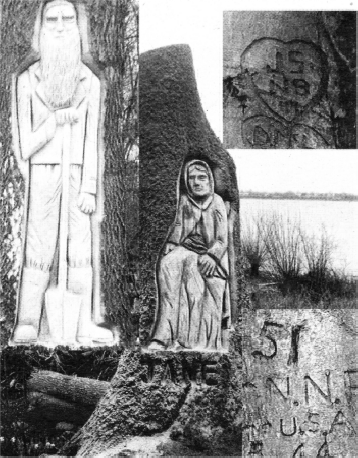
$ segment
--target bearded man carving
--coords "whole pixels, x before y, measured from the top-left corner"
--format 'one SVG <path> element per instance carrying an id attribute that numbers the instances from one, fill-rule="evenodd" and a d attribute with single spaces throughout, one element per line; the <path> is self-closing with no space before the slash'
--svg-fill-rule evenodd
<path id="1" fill-rule="evenodd" d="M 14 120 L 18 134 L 20 165 L 28 164 L 29 191 L 23 265 L 17 311 L 17 321 L 13 336 L 14 343 L 32 343 L 37 340 L 45 293 L 49 285 L 50 271 L 53 267 L 56 250 L 59 240 L 59 227 L 61 223 L 62 163 L 65 126 L 70 124 L 69 159 L 68 250 L 67 254 L 68 270 L 68 290 L 80 294 L 85 298 L 80 314 L 77 336 L 79 342 L 111 340 L 113 336 L 110 330 L 94 325 L 91 320 L 92 272 L 91 222 L 90 215 L 96 210 L 96 197 L 98 185 L 98 159 L 97 138 L 100 104 L 100 80 L 82 61 L 80 32 L 78 24 L 78 11 L 73 3 L 63 0 L 51 0 L 43 3 L 40 19 L 41 23 L 38 44 L 41 58 L 18 76 L 16 84 L 16 116 Z"/>

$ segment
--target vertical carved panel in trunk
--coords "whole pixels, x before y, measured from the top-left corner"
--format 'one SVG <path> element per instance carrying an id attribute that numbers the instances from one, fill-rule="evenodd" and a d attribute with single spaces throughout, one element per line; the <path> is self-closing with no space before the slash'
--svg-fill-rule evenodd
<path id="1" fill-rule="evenodd" d="M 358 327 L 358 316 L 355 310 L 262 310 L 255 312 L 245 312 L 243 322 L 244 397 L 245 413 L 243 429 L 243 456 L 250 456 L 254 455 L 275 457 L 288 456 L 354 456 L 357 446 L 357 384 L 358 362 L 356 354 Z"/>
<path id="2" fill-rule="evenodd" d="M 98 262 L 101 278 L 101 303 L 96 305 L 96 319 L 106 314 L 110 321 L 120 329 L 121 336 L 125 342 L 129 342 L 133 337 L 127 279 L 128 273 L 125 221 L 125 204 L 126 200 L 125 169 L 130 150 L 136 144 L 138 132 L 135 115 L 137 100 L 137 63 L 138 55 L 137 5 L 130 0 L 85 0 L 77 2 L 85 6 L 88 20 L 91 58 L 96 67 L 95 71 L 101 79 L 101 119 L 99 152 L 104 159 L 101 163 L 104 195 L 99 196 L 97 202 L 104 215 L 100 230 L 93 230 L 94 236 L 101 247 L 101 258 Z M 1 143 L 2 189 L 8 189 L 7 193 L 2 193 L 3 203 L 1 207 L 3 226 L 1 232 L 4 241 L 1 254 L 3 259 L 2 280 L 4 287 L 4 330 L 1 334 L 2 343 L 6 346 L 15 318 L 15 306 L 21 253 L 20 230 L 20 223 L 23 210 L 24 192 L 23 179 L 18 170 L 12 146 L 11 121 L 11 96 L 12 76 L 22 66 L 24 70 L 27 66 L 40 58 L 31 51 L 32 35 L 40 0 L 21 0 L 5 2 L 1 6 L 2 17 L 1 40 L 2 45 L 0 78 L 1 90 L 0 98 L 1 110 L 2 139 Z M 84 56 L 84 62 L 88 64 L 88 56 Z"/>

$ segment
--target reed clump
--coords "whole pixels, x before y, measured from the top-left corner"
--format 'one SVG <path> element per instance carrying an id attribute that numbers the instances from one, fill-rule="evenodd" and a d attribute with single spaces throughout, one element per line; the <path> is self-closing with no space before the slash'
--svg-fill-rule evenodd
<path id="1" fill-rule="evenodd" d="M 253 300 L 262 308 L 267 304 L 268 308 L 284 307 L 289 308 L 326 307 L 347 307 L 356 306 L 356 281 L 342 270 L 337 269 L 333 263 L 336 247 L 334 240 L 323 227 L 316 234 L 309 234 L 303 228 L 299 219 L 294 219 L 276 212 L 270 214 L 260 215 L 249 221 L 243 221 L 241 234 L 242 242 L 242 249 L 246 264 L 246 274 L 249 280 Z"/>

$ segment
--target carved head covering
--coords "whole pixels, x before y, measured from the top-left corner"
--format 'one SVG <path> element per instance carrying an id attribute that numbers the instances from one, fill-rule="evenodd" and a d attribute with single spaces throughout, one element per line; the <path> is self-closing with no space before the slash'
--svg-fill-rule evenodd
<path id="1" fill-rule="evenodd" d="M 67 0 L 50 0 L 46 3 L 45 3 L 43 11 L 43 14 L 45 14 L 49 8 L 57 6 L 66 5 L 71 4 L 73 7 L 73 4 Z"/>
<path id="2" fill-rule="evenodd" d="M 210 190 L 210 194 L 199 207 L 206 208 L 210 204 L 213 198 L 214 191 L 215 185 L 213 174 L 208 164 L 201 160 L 190 160 L 184 167 L 184 178 L 186 190 L 187 195 L 194 204 L 198 206 L 197 198 L 193 194 L 189 185 L 189 173 L 192 168 L 195 168 L 201 171 L 205 171 L 208 176 L 209 180 Z"/>
<path id="3" fill-rule="evenodd" d="M 77 22 L 80 34 L 81 40 L 81 48 L 82 54 L 89 54 L 88 27 L 86 12 L 83 4 L 76 0 L 44 0 L 39 8 L 35 23 L 34 32 L 32 43 L 32 47 L 35 52 L 38 53 L 40 52 L 40 42 L 41 30 L 43 18 L 48 8 L 61 5 L 70 4 L 74 7 L 77 17 Z"/>

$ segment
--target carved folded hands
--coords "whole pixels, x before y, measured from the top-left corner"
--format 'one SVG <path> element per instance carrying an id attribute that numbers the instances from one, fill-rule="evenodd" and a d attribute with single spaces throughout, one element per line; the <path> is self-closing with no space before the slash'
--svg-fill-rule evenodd
<path id="1" fill-rule="evenodd" d="M 69 107 L 71 108 L 60 109 L 55 112 L 56 119 L 57 125 L 63 125 L 67 123 L 72 124 L 78 122 L 79 118 L 77 111 L 75 108 Z"/>
<path id="2" fill-rule="evenodd" d="M 213 276 L 216 266 L 216 262 L 210 255 L 206 254 L 199 256 L 198 261 L 198 265 L 200 273 L 204 276 L 209 277 Z"/>
<path id="3" fill-rule="evenodd" d="M 81 211 L 86 214 L 90 214 L 94 212 L 96 208 L 96 200 L 94 195 L 89 193 L 81 192 L 78 197 L 77 204 Z"/>
<path id="4" fill-rule="evenodd" d="M 205 255 L 200 255 L 198 258 L 198 267 L 201 274 L 202 275 L 206 277 L 212 277 L 214 274 L 217 264 L 215 260 L 209 255 L 207 254 L 203 254 Z M 171 252 L 177 245 L 170 242 L 169 242 L 164 246 L 163 255 L 164 256 L 165 256 Z"/>

